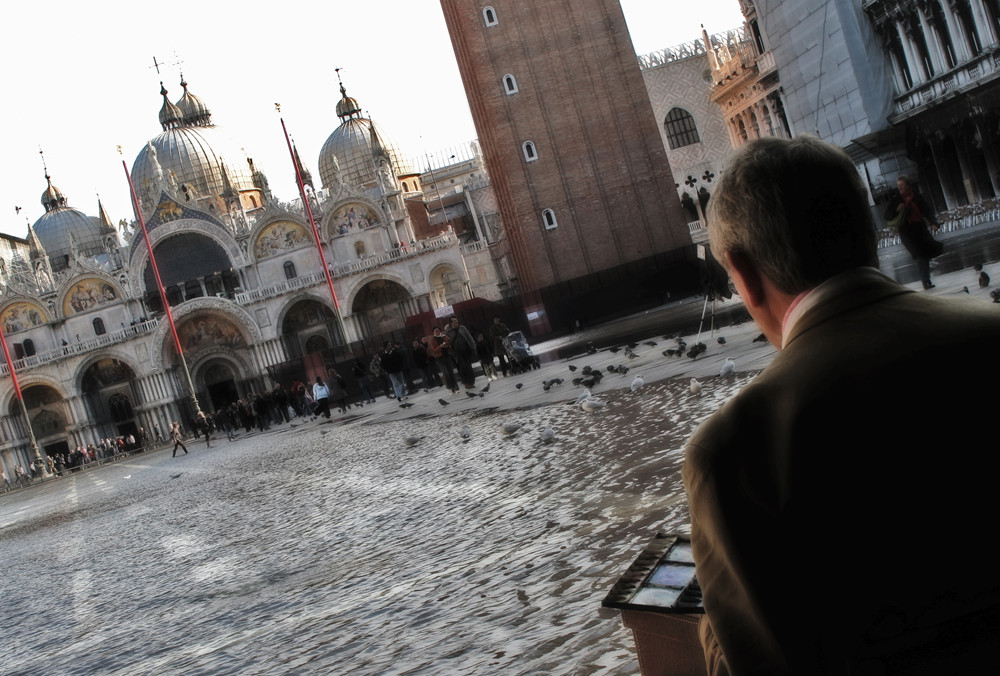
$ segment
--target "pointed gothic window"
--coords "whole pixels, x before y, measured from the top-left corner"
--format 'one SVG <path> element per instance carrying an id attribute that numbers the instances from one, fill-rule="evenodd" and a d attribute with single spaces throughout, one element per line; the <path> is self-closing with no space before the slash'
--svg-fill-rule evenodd
<path id="1" fill-rule="evenodd" d="M 668 138 L 670 149 L 676 149 L 700 142 L 700 139 L 694 119 L 688 111 L 675 107 L 669 111 L 664 123 Z"/>

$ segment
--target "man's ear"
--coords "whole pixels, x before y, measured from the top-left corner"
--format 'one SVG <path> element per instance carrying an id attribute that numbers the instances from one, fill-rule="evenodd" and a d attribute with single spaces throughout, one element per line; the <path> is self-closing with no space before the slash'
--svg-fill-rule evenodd
<path id="1" fill-rule="evenodd" d="M 765 300 L 765 289 L 762 277 L 752 260 L 743 253 L 738 251 L 731 251 L 724 254 L 731 277 L 744 303 L 753 308 L 761 307 Z"/>

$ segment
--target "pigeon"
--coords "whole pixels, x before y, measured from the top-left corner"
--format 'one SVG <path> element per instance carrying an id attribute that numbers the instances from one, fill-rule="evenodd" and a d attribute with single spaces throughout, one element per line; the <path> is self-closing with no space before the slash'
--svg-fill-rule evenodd
<path id="1" fill-rule="evenodd" d="M 571 364 L 567 366 L 571 372 L 575 372 L 577 370 L 577 366 Z"/>
<path id="2" fill-rule="evenodd" d="M 717 338 L 717 343 L 721 345 L 725 345 L 726 341 L 725 337 L 721 336 Z"/>
<path id="3" fill-rule="evenodd" d="M 754 338 L 752 342 L 756 343 L 759 342 L 764 342 L 768 341 L 764 333 L 761 333 L 758 337 Z"/>
<path id="4" fill-rule="evenodd" d="M 595 377 L 584 379 L 581 380 L 580 384 L 589 389 L 595 386 L 599 381 L 599 379 Z"/>
<path id="5" fill-rule="evenodd" d="M 522 427 L 522 423 L 511 422 L 507 422 L 502 425 L 501 430 L 505 435 L 510 436 L 514 434 Z"/>
<path id="6" fill-rule="evenodd" d="M 421 440 L 425 437 L 423 436 L 408 436 L 404 438 L 404 442 L 406 446 L 411 447 L 415 446 Z"/>
<path id="7" fill-rule="evenodd" d="M 657 345 L 656 341 L 648 340 L 650 341 L 646 341 L 642 344 L 644 344 L 651 347 L 656 347 Z"/>
<path id="8" fill-rule="evenodd" d="M 994 290 L 990 292 L 990 297 L 993 298 L 994 303 L 1000 303 L 1000 289 L 994 289 Z"/>
<path id="9" fill-rule="evenodd" d="M 700 354 L 704 353 L 707 349 L 704 343 L 700 342 L 690 348 L 687 352 L 687 356 L 693 359 L 697 358 Z"/>
<path id="10" fill-rule="evenodd" d="M 584 375 L 588 375 L 592 374 L 594 370 L 593 370 L 591 366 L 587 365 L 586 365 L 582 368 L 581 373 Z"/>
<path id="11" fill-rule="evenodd" d="M 628 359 L 634 359 L 638 357 L 638 355 L 629 348 L 626 348 L 625 354 Z"/>
<path id="12" fill-rule="evenodd" d="M 550 381 L 544 381 L 542 385 L 543 386 L 543 390 L 547 392 L 551 390 L 551 385 Z"/>
<path id="13" fill-rule="evenodd" d="M 624 376 L 625 375 L 629 372 L 630 368 L 624 365 L 619 365 L 616 369 L 617 373 Z"/>
<path id="14" fill-rule="evenodd" d="M 579 405 L 582 401 L 591 397 L 591 393 L 589 389 L 585 389 L 577 398 L 573 405 Z"/>
<path id="15" fill-rule="evenodd" d="M 613 353 L 617 353 L 620 349 L 620 347 L 616 347 L 609 348 L 609 351 Z"/>
<path id="16" fill-rule="evenodd" d="M 607 371 L 610 373 L 616 373 L 617 371 L 617 367 L 613 365 L 609 365 L 608 367 L 607 365 Z"/>
<path id="17" fill-rule="evenodd" d="M 438 403 L 442 406 L 448 406 L 449 402 L 442 398 L 438 398 Z"/>
<path id="18" fill-rule="evenodd" d="M 467 426 L 463 426 L 460 431 L 460 436 L 464 442 L 468 442 L 471 438 L 471 429 Z"/>
<path id="19" fill-rule="evenodd" d="M 967 294 L 971 293 L 970 292 L 967 286 L 963 286 L 962 291 L 963 292 Z"/>
<path id="20" fill-rule="evenodd" d="M 644 382 L 641 374 L 637 374 L 633 380 L 630 386 L 630 391 L 635 392 L 643 386 Z"/>
<path id="21" fill-rule="evenodd" d="M 627 344 L 627 348 L 631 350 L 639 346 L 637 342 L 631 342 Z"/>
<path id="22" fill-rule="evenodd" d="M 702 391 L 702 385 L 696 378 L 692 378 L 690 382 L 690 389 L 692 394 L 695 395 L 700 396 Z"/>
<path id="23" fill-rule="evenodd" d="M 514 387 L 518 390 L 522 389 L 523 385 L 523 383 L 517 383 Z"/>
<path id="24" fill-rule="evenodd" d="M 584 378 L 578 377 L 573 379 L 572 379 L 571 383 L 575 386 L 579 386 L 582 382 Z"/>
<path id="25" fill-rule="evenodd" d="M 179 477 L 183 474 L 182 473 L 178 473 L 180 474 L 173 475 L 172 474 L 170 478 L 174 479 L 181 478 Z M 129 476 L 131 476 L 130 474 Z"/>
<path id="26" fill-rule="evenodd" d="M 491 383 L 489 382 L 488 382 L 485 387 L 480 390 L 480 392 L 485 394 L 485 393 L 489 392 Z"/>
<path id="27" fill-rule="evenodd" d="M 581 401 L 580 406 L 584 411 L 593 412 L 601 409 L 605 406 L 605 402 L 601 400 L 593 398 L 588 398 Z"/>
<path id="28" fill-rule="evenodd" d="M 540 440 L 544 443 L 551 443 L 555 438 L 555 433 L 551 426 L 547 426 L 542 432 L 540 436 Z"/>
<path id="29" fill-rule="evenodd" d="M 667 349 L 662 352 L 662 355 L 668 357 L 672 357 L 676 355 L 677 354 L 677 350 L 673 349 Z"/>
<path id="30" fill-rule="evenodd" d="M 725 362 L 722 367 L 720 371 L 720 376 L 726 377 L 734 375 L 735 371 L 735 364 L 731 358 L 726 358 Z"/>
<path id="31" fill-rule="evenodd" d="M 413 406 L 414 404 L 408 402 L 404 402 L 404 403 L 399 404 L 399 407 L 405 409 Z"/>
<path id="32" fill-rule="evenodd" d="M 591 341 L 586 344 L 587 353 L 593 355 L 591 354 L 596 354 L 598 351 L 596 347 L 594 346 L 592 341 Z"/>
<path id="33" fill-rule="evenodd" d="M 556 385 L 560 385 L 565 381 L 561 378 L 555 378 L 550 381 L 551 385 L 555 386 Z"/>
<path id="34" fill-rule="evenodd" d="M 483 398 L 485 394 L 484 392 L 476 392 L 466 391 L 466 396 L 469 398 Z"/>

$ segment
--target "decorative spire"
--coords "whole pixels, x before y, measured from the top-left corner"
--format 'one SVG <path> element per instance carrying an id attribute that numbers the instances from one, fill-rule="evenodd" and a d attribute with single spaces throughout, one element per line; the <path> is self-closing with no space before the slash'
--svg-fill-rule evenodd
<path id="1" fill-rule="evenodd" d="M 105 209 L 99 196 L 98 197 L 98 214 L 103 230 L 113 232 L 117 232 L 109 217 Z"/>
<path id="2" fill-rule="evenodd" d="M 314 190 L 314 189 L 311 173 L 305 167 L 300 158 L 297 148 L 293 140 L 292 144 L 293 146 L 293 154 L 297 169 L 304 185 L 307 185 Z"/>
<path id="3" fill-rule="evenodd" d="M 335 68 L 340 86 L 340 91 L 342 95 L 342 99 L 338 103 L 336 107 L 336 113 L 343 121 L 361 113 L 361 109 L 356 99 L 347 96 L 345 88 L 339 74 L 341 68 Z"/>
<path id="4" fill-rule="evenodd" d="M 183 73 L 181 73 L 181 79 L 180 83 L 184 91 L 183 97 L 176 104 L 181 113 L 182 123 L 186 126 L 211 126 L 211 112 L 207 105 L 198 97 L 190 93 L 187 88 L 188 84 L 184 79 Z"/>
<path id="5" fill-rule="evenodd" d="M 183 115 L 181 111 L 175 104 L 171 103 L 167 97 L 168 92 L 161 81 L 161 88 L 160 93 L 163 98 L 163 104 L 159 113 L 159 120 L 164 131 L 169 129 L 176 128 L 182 125 Z"/>
<path id="6" fill-rule="evenodd" d="M 29 246 L 30 258 L 31 260 L 44 259 L 47 255 L 44 248 L 36 234 L 33 227 L 29 223 L 28 230 L 28 236 L 27 238 Z"/>

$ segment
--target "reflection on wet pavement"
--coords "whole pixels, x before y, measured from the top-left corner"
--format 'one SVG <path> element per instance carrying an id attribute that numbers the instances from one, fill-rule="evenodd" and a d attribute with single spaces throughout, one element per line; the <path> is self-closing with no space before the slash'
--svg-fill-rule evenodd
<path id="1" fill-rule="evenodd" d="M 164 452 L 53 483 L 51 500 L 26 509 L 16 501 L 37 500 L 26 493 L 0 501 L 0 549 L 4 566 L 0 658 L 3 673 L 420 674 L 634 674 L 638 669 L 631 637 L 614 612 L 601 610 L 599 601 L 655 532 L 686 528 L 687 514 L 680 474 L 683 442 L 696 425 L 752 377 L 742 373 L 732 382 L 709 377 L 701 397 L 692 396 L 686 378 L 646 384 L 638 394 L 618 390 L 600 393 L 608 406 L 591 414 L 567 403 L 520 411 L 476 411 L 384 423 L 312 424 L 242 440 L 173 460 Z M 509 420 L 524 426 L 509 438 L 500 429 Z M 538 438 L 549 425 L 556 439 L 547 445 Z M 410 448 L 402 441 L 407 436 L 425 437 Z M 459 434 L 464 425 L 472 432 L 467 444 Z"/>

